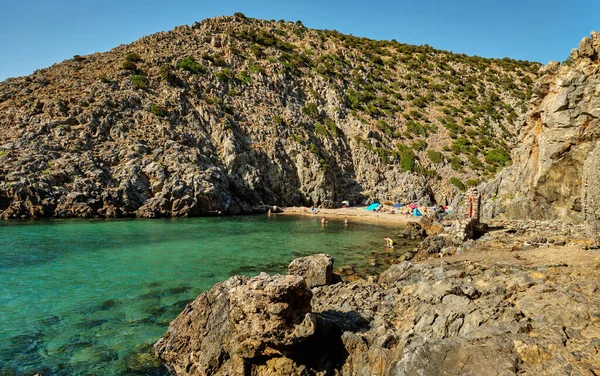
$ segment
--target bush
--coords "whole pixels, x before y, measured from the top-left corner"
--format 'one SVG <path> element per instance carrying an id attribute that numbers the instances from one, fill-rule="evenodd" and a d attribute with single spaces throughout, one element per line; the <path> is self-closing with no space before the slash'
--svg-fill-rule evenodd
<path id="1" fill-rule="evenodd" d="M 499 166 L 503 166 L 508 165 L 511 159 L 507 151 L 498 148 L 492 150 L 485 155 L 485 162 L 492 165 Z"/>
<path id="2" fill-rule="evenodd" d="M 312 117 L 315 118 L 318 116 L 318 109 L 316 104 L 311 102 L 311 103 L 306 104 L 302 109 L 302 112 L 307 115 Z"/>
<path id="3" fill-rule="evenodd" d="M 417 135 L 428 136 L 428 133 L 425 127 L 419 123 L 410 120 L 406 122 L 407 133 L 408 132 Z"/>
<path id="4" fill-rule="evenodd" d="M 243 18 L 241 19 L 246 19 L 246 15 L 245 17 L 244 13 L 240 12 L 235 12 L 234 15 L 234 17 Z"/>
<path id="5" fill-rule="evenodd" d="M 220 79 L 224 81 L 229 82 L 233 81 L 233 72 L 228 68 L 224 68 L 220 71 L 215 73 L 215 76 Z"/>
<path id="6" fill-rule="evenodd" d="M 134 62 L 130 62 L 126 61 L 122 64 L 121 68 L 125 70 L 129 70 L 133 71 L 137 70 L 137 66 Z"/>
<path id="7" fill-rule="evenodd" d="M 165 117 L 167 113 L 165 109 L 159 105 L 153 104 L 150 106 L 150 112 L 159 117 Z"/>
<path id="8" fill-rule="evenodd" d="M 142 59 L 138 54 L 134 53 L 128 53 L 125 58 L 125 62 L 135 63 L 137 62 L 141 62 L 142 60 Z"/>
<path id="9" fill-rule="evenodd" d="M 177 68 L 186 70 L 194 74 L 203 74 L 207 72 L 206 68 L 197 62 L 193 57 L 189 56 L 180 60 L 176 65 Z"/>
<path id="10" fill-rule="evenodd" d="M 335 122 L 331 119 L 327 117 L 327 118 L 324 119 L 324 125 L 333 136 L 338 136 L 341 132 L 341 131 L 337 126 Z"/>
<path id="11" fill-rule="evenodd" d="M 413 142 L 412 147 L 414 150 L 419 151 L 425 150 L 427 146 L 427 142 L 423 140 L 420 139 Z"/>
<path id="12" fill-rule="evenodd" d="M 274 122 L 280 125 L 284 124 L 284 120 L 281 116 L 277 115 L 274 115 L 273 118 Z"/>
<path id="13" fill-rule="evenodd" d="M 471 162 L 471 167 L 474 171 L 475 170 L 483 169 L 484 167 L 483 163 L 475 156 L 470 156 L 468 157 L 470 164 Z"/>
<path id="14" fill-rule="evenodd" d="M 165 81 L 169 84 L 175 86 L 182 86 L 183 84 L 181 80 L 174 74 L 171 71 L 171 67 L 168 65 L 162 65 L 159 69 L 159 77 Z"/>
<path id="15" fill-rule="evenodd" d="M 452 157 L 450 160 L 451 166 L 454 170 L 458 171 L 462 171 L 462 161 L 456 156 L 452 156 Z"/>
<path id="16" fill-rule="evenodd" d="M 456 177 L 452 177 L 451 179 L 450 177 L 450 183 L 455 186 L 461 191 L 465 191 L 466 189 L 465 185 L 457 178 Z"/>
<path id="17" fill-rule="evenodd" d="M 252 78 L 248 75 L 248 73 L 244 71 L 240 71 L 236 76 L 236 78 L 240 83 L 245 84 L 249 84 L 252 82 Z"/>
<path id="18" fill-rule="evenodd" d="M 134 75 L 130 77 L 130 81 L 133 85 L 135 87 L 139 89 L 145 89 L 147 86 L 147 81 L 145 76 L 143 75 Z"/>
<path id="19" fill-rule="evenodd" d="M 415 159 L 415 155 L 413 151 L 405 145 L 400 143 L 397 145 L 400 162 L 400 166 L 403 171 L 414 171 L 416 164 Z"/>
<path id="20" fill-rule="evenodd" d="M 458 137 L 460 138 L 456 139 L 451 147 L 452 151 L 456 154 L 460 154 L 463 153 L 467 154 L 469 151 L 469 146 L 471 145 L 470 141 L 466 138 L 462 137 Z"/>
<path id="21" fill-rule="evenodd" d="M 428 150 L 427 153 L 428 157 L 432 163 L 439 164 L 437 163 L 442 163 L 444 158 L 443 159 L 443 154 L 440 152 L 432 150 Z"/>
<path id="22" fill-rule="evenodd" d="M 328 136 L 328 132 L 326 128 L 321 124 L 320 123 L 316 123 L 314 124 L 315 132 L 318 134 L 324 136 Z"/>
<path id="23" fill-rule="evenodd" d="M 469 187 L 474 187 L 478 186 L 481 182 L 478 180 L 472 179 L 470 179 L 466 181 L 466 186 Z"/>
<path id="24" fill-rule="evenodd" d="M 74 61 L 79 62 L 85 61 L 86 59 L 85 57 L 78 55 L 74 55 L 73 58 Z"/>
<path id="25" fill-rule="evenodd" d="M 392 136 L 393 134 L 393 129 L 388 123 L 383 120 L 378 120 L 375 125 L 377 129 L 384 133 L 384 134 L 388 136 Z"/>

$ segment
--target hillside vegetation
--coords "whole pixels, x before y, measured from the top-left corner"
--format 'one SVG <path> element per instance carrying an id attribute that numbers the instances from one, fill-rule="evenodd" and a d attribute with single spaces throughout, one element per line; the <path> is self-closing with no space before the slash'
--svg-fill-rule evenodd
<path id="1" fill-rule="evenodd" d="M 49 216 L 157 216 L 200 215 L 215 211 L 230 213 L 250 212 L 260 205 L 334 205 L 345 198 L 359 203 L 366 199 L 398 201 L 448 202 L 460 189 L 488 180 L 510 162 L 510 149 L 515 141 L 517 118 L 525 112 L 539 64 L 508 59 L 484 59 L 437 50 L 429 46 L 414 46 L 391 41 L 378 41 L 341 34 L 336 31 L 307 29 L 301 22 L 266 21 L 236 16 L 220 17 L 154 34 L 104 53 L 79 56 L 28 76 L 0 82 L 0 213 L 6 218 Z"/>

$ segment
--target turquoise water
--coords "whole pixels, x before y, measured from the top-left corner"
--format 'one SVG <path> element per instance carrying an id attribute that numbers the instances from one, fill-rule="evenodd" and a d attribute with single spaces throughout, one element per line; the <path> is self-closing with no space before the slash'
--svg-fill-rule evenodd
<path id="1" fill-rule="evenodd" d="M 49 220 L 26 222 L 0 222 L 0 375 L 12 375 L 40 373 L 44 375 L 166 375 L 166 371 L 156 363 L 149 346 L 165 333 L 169 322 L 174 319 L 187 303 L 205 290 L 235 274 L 255 275 L 262 271 L 272 273 L 285 272 L 288 263 L 296 257 L 324 251 L 334 256 L 336 267 L 348 264 L 365 266 L 370 252 L 384 250 L 383 237 L 392 234 L 397 229 L 366 224 L 351 223 L 346 227 L 339 221 L 331 221 L 323 227 L 317 218 L 276 216 L 269 218 L 262 216 L 165 219 L 161 220 Z"/>

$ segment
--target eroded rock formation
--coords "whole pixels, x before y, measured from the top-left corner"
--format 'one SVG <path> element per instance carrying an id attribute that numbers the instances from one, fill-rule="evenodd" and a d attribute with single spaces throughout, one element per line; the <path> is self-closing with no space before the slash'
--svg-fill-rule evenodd
<path id="1" fill-rule="evenodd" d="M 598 155 L 600 135 L 600 33 L 594 31 L 591 36 L 583 39 L 578 48 L 572 51 L 570 57 L 571 62 L 560 64 L 553 62 L 539 70 L 541 77 L 535 84 L 530 107 L 519 135 L 519 142 L 513 153 L 513 165 L 500 173 L 496 180 L 482 188 L 486 195 L 483 216 L 492 217 L 502 213 L 510 218 L 558 218 L 580 221 L 584 219 L 584 207 L 590 208 L 589 212 L 597 213 L 600 197 L 594 188 L 599 180 L 600 162 Z"/>

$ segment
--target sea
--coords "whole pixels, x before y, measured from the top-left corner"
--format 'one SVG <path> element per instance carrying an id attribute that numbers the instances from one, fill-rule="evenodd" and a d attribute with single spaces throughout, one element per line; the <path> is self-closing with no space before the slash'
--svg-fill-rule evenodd
<path id="1" fill-rule="evenodd" d="M 280 215 L 234 216 L 161 219 L 47 219 L 31 221 L 0 221 L 0 376 L 17 375 L 169 375 L 154 355 L 152 346 L 166 331 L 169 324 L 188 303 L 217 283 L 237 274 L 252 276 L 264 271 L 271 274 L 286 272 L 287 266 L 294 258 L 323 252 L 334 256 L 334 268 L 350 264 L 362 274 L 375 274 L 383 270 L 369 263 L 371 253 L 386 252 L 384 237 L 393 235 L 401 228 L 350 221 L 346 226 L 342 220 L 331 220 L 323 226 L 319 217 Z M 399 247 L 394 252 L 401 253 L 406 250 Z"/>

